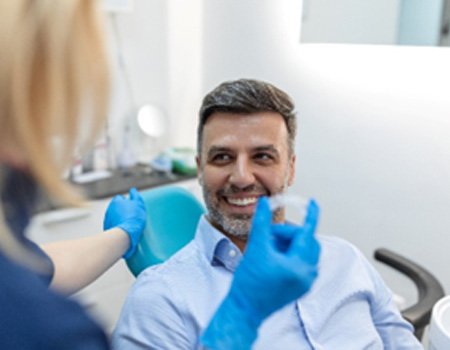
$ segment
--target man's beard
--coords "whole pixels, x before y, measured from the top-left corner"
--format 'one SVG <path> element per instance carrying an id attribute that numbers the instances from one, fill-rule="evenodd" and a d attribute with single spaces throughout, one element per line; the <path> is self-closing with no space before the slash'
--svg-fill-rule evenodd
<path id="1" fill-rule="evenodd" d="M 247 240 L 250 231 L 252 219 L 253 216 L 248 214 L 243 214 L 239 215 L 237 214 L 229 216 L 224 215 L 219 211 L 217 207 L 209 205 L 207 202 L 208 213 L 209 219 L 215 224 L 221 227 L 224 231 L 230 235 L 245 241 Z"/>
<path id="2" fill-rule="evenodd" d="M 263 187 L 253 186 L 250 188 L 236 190 L 232 188 L 218 191 L 217 193 L 213 193 L 203 184 L 203 196 L 208 212 L 208 218 L 213 225 L 217 226 L 226 233 L 241 240 L 246 241 L 248 238 L 251 228 L 253 214 L 235 214 L 225 215 L 220 209 L 218 198 L 227 194 L 248 192 L 249 193 L 260 193 L 263 195 L 272 195 L 269 191 Z M 278 222 L 277 218 L 283 216 L 284 218 L 284 212 L 281 208 L 274 212 L 274 220 Z M 285 187 L 283 186 L 277 193 L 283 192 Z"/>

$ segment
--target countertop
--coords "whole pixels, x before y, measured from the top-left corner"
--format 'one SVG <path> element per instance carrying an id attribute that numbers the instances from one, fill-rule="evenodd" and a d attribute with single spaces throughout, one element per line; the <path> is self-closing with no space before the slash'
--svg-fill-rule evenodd
<path id="1" fill-rule="evenodd" d="M 149 170 L 149 167 L 143 166 L 136 166 L 126 171 L 118 169 L 111 171 L 112 176 L 98 180 L 81 184 L 71 181 L 71 183 L 83 193 L 88 200 L 102 199 L 112 197 L 118 194 L 125 194 L 132 187 L 142 190 L 164 185 L 175 183 L 196 178 L 191 175 L 183 175 L 171 173 L 168 174 Z M 44 198 L 38 202 L 37 213 L 62 208 L 63 206 L 53 202 L 48 199 Z"/>

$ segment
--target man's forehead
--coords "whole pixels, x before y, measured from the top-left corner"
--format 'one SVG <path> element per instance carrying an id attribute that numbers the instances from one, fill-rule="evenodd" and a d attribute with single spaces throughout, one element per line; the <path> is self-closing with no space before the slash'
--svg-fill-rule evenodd
<path id="1" fill-rule="evenodd" d="M 283 118 L 280 114 L 273 112 L 260 112 L 248 114 L 229 113 L 223 112 L 217 112 L 210 116 L 204 126 L 203 133 L 203 137 L 225 138 L 233 136 L 238 136 L 242 137 L 242 134 L 248 133 L 249 135 L 259 135 L 269 137 L 288 137 L 287 127 Z"/>
<path id="2" fill-rule="evenodd" d="M 230 148 L 228 149 L 242 148 L 249 150 L 256 150 L 259 148 L 268 148 L 278 149 L 282 152 L 288 141 L 288 132 L 283 118 L 280 114 L 272 112 L 261 112 L 263 113 L 245 114 L 247 115 L 228 113 L 216 113 L 212 115 L 205 125 L 203 132 L 203 150 L 207 152 L 212 148 L 218 149 Z"/>
<path id="3" fill-rule="evenodd" d="M 257 144 L 249 146 L 245 149 L 246 151 L 259 152 L 267 152 L 278 153 L 280 147 L 277 147 L 277 145 L 271 144 Z M 224 144 L 210 144 L 207 149 L 206 151 L 211 154 L 216 153 L 232 151 L 239 149 L 239 147 L 235 147 L 232 143 L 232 145 Z"/>
<path id="4" fill-rule="evenodd" d="M 263 111 L 247 113 L 233 112 L 227 112 L 219 111 L 211 114 L 206 121 L 205 126 L 215 123 L 226 124 L 233 124 L 238 123 L 249 124 L 261 122 L 263 120 L 276 120 L 279 122 L 285 123 L 282 115 L 277 112 L 267 111 Z"/>

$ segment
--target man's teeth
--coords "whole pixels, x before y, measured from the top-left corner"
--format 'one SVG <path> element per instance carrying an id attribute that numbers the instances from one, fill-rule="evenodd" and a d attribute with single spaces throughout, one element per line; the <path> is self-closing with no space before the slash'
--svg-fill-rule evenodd
<path id="1" fill-rule="evenodd" d="M 249 205 L 254 204 L 257 202 L 257 197 L 251 197 L 247 198 L 228 198 L 228 202 L 233 205 L 240 206 L 245 206 Z"/>

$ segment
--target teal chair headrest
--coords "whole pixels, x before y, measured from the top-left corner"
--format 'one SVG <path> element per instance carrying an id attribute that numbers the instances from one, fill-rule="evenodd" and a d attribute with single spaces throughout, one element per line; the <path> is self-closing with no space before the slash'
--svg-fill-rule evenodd
<path id="1" fill-rule="evenodd" d="M 192 193 L 183 188 L 175 186 L 169 186 L 153 189 L 141 192 L 145 202 L 147 214 L 147 224 L 135 254 L 126 261 L 128 266 L 132 273 L 136 276 L 143 270 L 148 267 L 165 261 L 194 238 L 198 222 L 201 216 L 205 211 L 203 206 L 195 197 Z"/>

